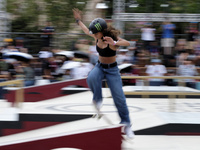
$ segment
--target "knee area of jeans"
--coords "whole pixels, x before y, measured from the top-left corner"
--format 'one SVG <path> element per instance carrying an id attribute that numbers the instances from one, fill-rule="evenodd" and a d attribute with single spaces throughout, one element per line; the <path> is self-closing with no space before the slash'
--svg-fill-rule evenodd
<path id="1" fill-rule="evenodd" d="M 115 101 L 115 105 L 121 107 L 127 107 L 126 100 L 123 100 L 119 101 Z"/>
<path id="2" fill-rule="evenodd" d="M 87 82 L 94 82 L 96 79 L 96 77 L 94 76 L 88 76 L 87 78 Z"/>
<path id="3" fill-rule="evenodd" d="M 93 81 L 94 80 L 90 77 L 87 78 L 87 83 L 92 83 Z"/>

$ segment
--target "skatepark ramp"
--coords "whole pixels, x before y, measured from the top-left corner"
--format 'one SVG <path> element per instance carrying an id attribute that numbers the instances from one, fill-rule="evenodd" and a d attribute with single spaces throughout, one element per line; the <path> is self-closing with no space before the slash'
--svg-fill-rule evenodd
<path id="1" fill-rule="evenodd" d="M 55 125 L 53 126 L 39 129 L 25 132 L 12 135 L 6 136 L 0 138 L 0 150 L 23 150 L 26 148 L 30 150 L 50 150 L 62 148 L 75 148 L 87 150 L 111 150 L 111 148 L 114 150 L 121 150 L 122 137 L 121 134 L 121 127 L 123 126 L 117 125 L 109 126 L 105 124 L 102 119 L 98 121 L 93 118 L 90 118 L 77 121 Z"/>

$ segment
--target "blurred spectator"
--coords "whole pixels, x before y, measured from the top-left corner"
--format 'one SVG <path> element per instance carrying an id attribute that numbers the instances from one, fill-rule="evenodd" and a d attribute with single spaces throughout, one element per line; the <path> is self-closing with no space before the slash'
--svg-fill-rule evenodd
<path id="1" fill-rule="evenodd" d="M 177 67 L 184 62 L 182 61 L 185 60 L 189 54 L 188 55 L 187 48 L 187 44 L 185 39 L 178 39 L 178 40 L 175 47 L 176 57 L 176 65 Z"/>
<path id="2" fill-rule="evenodd" d="M 200 39 L 196 39 L 196 41 L 193 46 L 194 46 L 194 52 L 196 56 L 194 60 L 194 64 L 197 66 L 200 66 Z"/>
<path id="3" fill-rule="evenodd" d="M 175 57 L 177 57 L 176 63 L 177 61 L 177 67 L 180 65 L 182 65 L 186 59 L 190 59 L 190 60 L 194 61 L 199 58 L 198 57 L 198 56 L 195 55 L 193 50 L 189 49 L 187 49 L 181 53 Z"/>
<path id="4" fill-rule="evenodd" d="M 66 75 L 66 69 L 63 69 L 62 67 L 63 65 L 74 61 L 70 60 L 74 58 L 70 57 L 66 57 L 63 55 L 54 55 L 54 56 L 47 58 L 45 64 L 44 63 L 44 68 L 45 72 L 44 73 L 43 78 L 48 79 L 52 82 L 54 82 L 62 80 L 63 77 L 61 76 Z"/>
<path id="5" fill-rule="evenodd" d="M 137 42 L 135 45 L 133 53 L 133 62 L 134 64 L 138 64 L 139 56 L 140 52 L 141 54 L 142 45 L 141 47 L 142 43 L 141 42 Z"/>
<path id="6" fill-rule="evenodd" d="M 130 57 L 130 63 L 135 64 L 136 62 L 135 58 L 135 54 L 137 49 L 136 45 L 136 41 L 130 41 L 130 46 L 127 47 L 128 49 L 127 55 Z"/>
<path id="7" fill-rule="evenodd" d="M 47 47 L 43 47 L 39 52 L 38 56 L 39 54 L 38 58 L 39 57 L 42 64 L 42 75 L 49 75 L 50 73 L 48 67 L 48 63 L 49 65 L 48 60 L 48 58 L 53 57 L 53 53 L 49 50 L 51 49 Z"/>
<path id="8" fill-rule="evenodd" d="M 3 59 L 2 58 L 2 53 L 0 53 L 0 73 L 2 74 L 6 74 L 3 72 L 8 72 L 8 63 Z"/>
<path id="9" fill-rule="evenodd" d="M 16 67 L 18 64 L 18 62 L 14 59 L 5 59 L 5 60 L 8 65 L 8 80 L 12 80 L 16 78 L 16 73 L 17 75 L 16 71 Z"/>
<path id="10" fill-rule="evenodd" d="M 132 56 L 131 58 L 128 54 L 127 56 L 128 50 L 129 49 L 120 49 L 119 52 L 118 56 L 117 54 L 117 59 L 116 59 L 118 64 L 120 65 L 121 64 L 126 63 L 130 63 L 132 60 Z"/>
<path id="11" fill-rule="evenodd" d="M 51 45 L 52 39 L 52 35 L 55 30 L 53 26 L 52 26 L 50 21 L 49 20 L 46 24 L 46 27 L 42 29 L 43 34 L 41 34 L 42 41 L 42 45 L 40 46 L 45 47 L 50 47 Z"/>
<path id="12" fill-rule="evenodd" d="M 10 38 L 6 38 L 3 40 L 5 43 L 4 47 L 5 46 L 10 46 L 14 44 L 13 41 L 14 40 Z"/>
<path id="13" fill-rule="evenodd" d="M 74 74 L 78 73 L 74 71 L 75 69 L 81 66 L 81 62 L 75 61 L 69 60 L 71 61 L 65 61 L 65 62 L 61 68 L 64 70 L 65 70 L 65 74 L 63 75 L 63 79 L 73 79 L 74 78 Z"/>
<path id="14" fill-rule="evenodd" d="M 75 45 L 76 49 L 85 53 L 89 53 L 89 46 L 90 48 L 89 41 L 86 39 L 79 39 L 77 43 Z"/>
<path id="15" fill-rule="evenodd" d="M 151 61 L 151 65 L 147 65 L 146 67 L 147 67 L 146 71 L 147 75 L 152 76 L 164 76 L 167 72 L 166 68 L 165 66 L 161 64 L 161 60 L 159 59 L 152 59 Z M 159 86 L 164 85 L 164 79 L 158 79 L 154 78 L 156 79 L 149 79 L 150 83 L 150 86 Z"/>
<path id="16" fill-rule="evenodd" d="M 176 65 L 178 68 L 178 66 L 183 64 L 184 60 L 186 60 L 189 54 L 187 50 L 184 51 L 183 51 L 178 55 L 176 57 Z"/>
<path id="17" fill-rule="evenodd" d="M 120 70 L 121 75 L 124 76 L 139 76 L 140 74 L 140 70 L 137 65 L 128 64 L 124 64 L 125 67 Z M 122 82 L 123 80 L 123 85 L 136 85 L 136 79 L 123 79 Z M 119 67 L 120 69 L 120 66 Z"/>
<path id="18" fill-rule="evenodd" d="M 196 22 L 190 22 L 189 25 L 188 29 L 186 31 L 187 35 L 188 49 L 193 49 L 193 44 L 194 46 L 195 40 L 196 40 L 198 36 L 198 31 L 199 33 L 198 28 L 198 23 Z"/>
<path id="19" fill-rule="evenodd" d="M 24 53 L 28 53 L 28 49 L 26 48 L 20 48 L 19 51 Z"/>
<path id="20" fill-rule="evenodd" d="M 146 26 L 142 28 L 141 29 L 142 34 L 141 32 L 141 38 L 144 44 L 144 49 L 147 49 L 150 44 L 150 42 L 156 41 L 155 40 L 155 30 L 157 29 L 153 28 L 152 27 L 152 23 L 146 23 Z"/>
<path id="21" fill-rule="evenodd" d="M 41 59 L 43 59 L 48 58 L 53 56 L 53 54 L 50 49 L 51 48 L 45 47 L 44 46 L 41 50 L 40 52 L 39 50 L 39 56 L 37 56 Z"/>
<path id="22" fill-rule="evenodd" d="M 72 73 L 72 77 L 73 79 L 77 79 L 87 77 L 89 72 L 93 69 L 94 66 L 91 64 L 87 62 L 83 63 L 81 63 L 79 67 L 74 68 L 71 73 Z"/>
<path id="23" fill-rule="evenodd" d="M 187 48 L 187 44 L 186 39 L 178 39 L 176 45 L 174 49 L 175 49 L 175 54 L 181 54 L 183 51 L 184 53 Z"/>
<path id="24" fill-rule="evenodd" d="M 150 55 L 148 50 L 139 49 L 141 50 L 137 49 L 135 51 L 134 57 L 135 56 L 136 63 L 134 63 L 141 67 L 143 67 L 147 64 L 149 64 L 150 59 Z"/>
<path id="25" fill-rule="evenodd" d="M 56 80 L 62 80 L 62 76 L 66 73 L 64 69 L 62 69 L 63 64 L 64 64 L 66 59 L 60 59 L 60 57 L 54 57 L 55 59 L 55 63 L 56 61 L 57 67 L 56 68 L 53 76 L 54 76 Z"/>
<path id="26" fill-rule="evenodd" d="M 8 46 L 4 46 L 1 50 L 2 55 L 3 53 L 3 58 L 5 58 L 4 55 L 5 53 L 10 52 L 16 52 L 20 51 L 13 46 L 14 45 L 10 45 Z"/>
<path id="27" fill-rule="evenodd" d="M 16 37 L 15 40 L 15 47 L 18 48 L 24 48 L 24 38 L 22 37 Z"/>
<path id="28" fill-rule="evenodd" d="M 7 80 L 8 76 L 8 64 L 2 59 L 2 55 L 0 55 L 0 82 L 3 82 Z M 0 86 L 0 99 L 3 99 L 4 97 L 5 91 L 3 90 L 3 86 Z"/>
<path id="29" fill-rule="evenodd" d="M 198 75 L 198 73 L 196 69 L 196 67 L 190 59 L 187 59 L 183 61 L 183 64 L 178 67 L 178 72 L 177 70 L 178 75 L 183 76 L 194 76 Z M 196 86 L 195 84 L 195 80 L 193 79 L 184 79 L 184 82 L 186 82 L 186 86 L 188 87 L 195 88 Z"/>
<path id="30" fill-rule="evenodd" d="M 88 62 L 73 61 L 69 61 L 65 62 L 61 68 L 64 70 L 65 70 L 65 74 L 63 75 L 63 79 L 76 79 L 83 78 L 87 77 L 88 73 L 92 70 L 94 66 L 90 63 L 89 64 L 89 59 Z"/>
<path id="31" fill-rule="evenodd" d="M 58 75 L 56 71 L 58 67 L 58 64 L 55 58 L 56 57 L 51 56 L 53 57 L 50 57 L 48 58 L 46 63 L 45 66 L 45 73 L 43 77 L 47 79 L 50 79 L 51 82 L 53 82 L 57 81 L 57 75 Z"/>
<path id="32" fill-rule="evenodd" d="M 195 39 L 195 42 L 193 46 L 194 50 L 196 55 L 199 56 L 200 54 L 200 39 Z"/>
<path id="33" fill-rule="evenodd" d="M 71 71 L 71 69 L 66 69 L 64 75 L 62 76 L 62 80 L 66 80 L 73 79 Z"/>
<path id="34" fill-rule="evenodd" d="M 3 89 L 4 87 L 4 86 L 0 86 L 0 99 L 4 99 L 5 97 L 4 98 L 5 90 Z M 2 82 L 6 81 L 3 77 L 2 79 L 1 77 L 0 82 Z"/>
<path id="35" fill-rule="evenodd" d="M 176 79 L 165 79 L 165 80 L 164 84 L 168 86 L 177 86 L 178 85 L 176 81 L 174 80 Z M 176 71 L 174 70 L 168 70 L 168 72 L 164 75 L 169 76 L 175 76 L 176 75 Z"/>
<path id="36" fill-rule="evenodd" d="M 160 51 L 161 51 L 160 47 L 157 42 L 158 41 L 153 41 L 155 42 L 150 42 L 150 44 L 147 48 L 149 51 L 151 59 L 155 58 L 159 58 L 160 56 Z"/>
<path id="37" fill-rule="evenodd" d="M 172 47 L 174 47 L 174 33 L 173 31 L 175 30 L 176 26 L 169 21 L 165 21 L 165 23 L 164 21 L 161 27 L 162 27 L 162 34 L 161 45 L 164 49 L 163 52 L 164 50 L 163 54 L 166 55 L 171 55 L 172 53 Z"/>
<path id="38" fill-rule="evenodd" d="M 23 76 L 24 74 L 24 86 L 31 86 L 35 84 L 35 74 L 34 69 L 30 66 L 30 62 L 21 62 L 21 64 L 18 69 L 18 73 L 22 74 Z"/>
<path id="39" fill-rule="evenodd" d="M 163 65 L 165 65 L 165 67 L 176 67 L 176 57 L 173 55 L 164 55 L 163 58 Z"/>
<path id="40" fill-rule="evenodd" d="M 35 57 L 37 58 L 35 58 L 32 60 L 30 66 L 31 64 L 31 66 L 34 70 L 36 78 L 38 77 L 38 78 L 42 76 L 42 63 L 39 58 Z"/>

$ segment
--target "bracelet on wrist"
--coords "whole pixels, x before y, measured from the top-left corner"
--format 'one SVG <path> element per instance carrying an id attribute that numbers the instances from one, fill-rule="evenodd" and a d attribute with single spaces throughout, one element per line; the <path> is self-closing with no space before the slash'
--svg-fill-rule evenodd
<path id="1" fill-rule="evenodd" d="M 79 23 L 80 19 L 76 19 L 76 22 L 79 26 Z"/>
<path id="2" fill-rule="evenodd" d="M 113 45 L 116 45 L 117 41 L 116 42 L 115 40 Z"/>

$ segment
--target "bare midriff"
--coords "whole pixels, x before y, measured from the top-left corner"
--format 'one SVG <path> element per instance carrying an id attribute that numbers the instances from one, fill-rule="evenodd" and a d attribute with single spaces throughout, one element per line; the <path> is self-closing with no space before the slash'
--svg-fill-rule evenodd
<path id="1" fill-rule="evenodd" d="M 115 62 L 116 60 L 116 56 L 109 57 L 105 57 L 99 56 L 99 61 L 104 64 L 111 64 Z"/>

